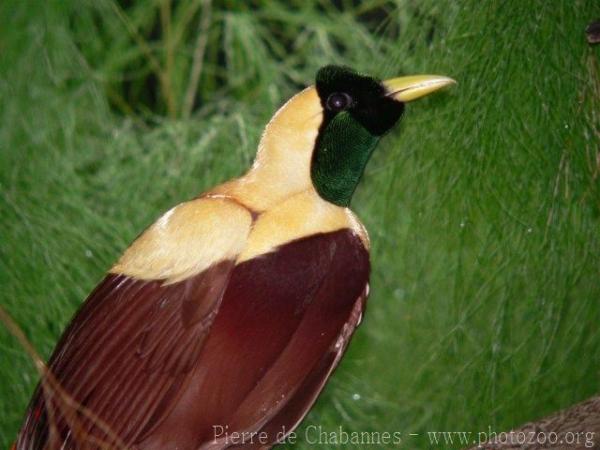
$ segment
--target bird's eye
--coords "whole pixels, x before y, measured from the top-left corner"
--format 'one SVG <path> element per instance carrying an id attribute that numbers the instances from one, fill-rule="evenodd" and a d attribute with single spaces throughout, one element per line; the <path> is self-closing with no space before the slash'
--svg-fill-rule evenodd
<path id="1" fill-rule="evenodd" d="M 343 92 L 336 92 L 329 95 L 326 102 L 326 106 L 328 110 L 335 111 L 340 111 L 348 108 L 352 103 L 352 98 L 347 94 Z"/>

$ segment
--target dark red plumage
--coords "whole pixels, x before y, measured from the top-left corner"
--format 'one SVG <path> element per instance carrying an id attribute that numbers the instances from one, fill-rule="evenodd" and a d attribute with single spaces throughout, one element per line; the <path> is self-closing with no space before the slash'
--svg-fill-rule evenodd
<path id="1" fill-rule="evenodd" d="M 102 419 L 127 447 L 141 450 L 219 448 L 240 444 L 216 435 L 222 427 L 230 432 L 266 432 L 267 442 L 256 437 L 243 447 L 251 448 L 271 445 L 283 429 L 290 432 L 310 408 L 339 359 L 360 319 L 369 272 L 368 253 L 360 239 L 348 229 L 306 237 L 286 244 L 275 251 L 241 263 L 222 262 L 191 278 L 168 286 L 156 281 L 139 281 L 121 275 L 109 274 L 85 302 L 58 344 L 49 365 L 51 371 L 65 391 L 81 405 Z M 18 449 L 85 448 L 84 437 L 74 432 L 77 428 L 113 447 L 119 444 L 95 422 L 79 414 L 75 428 L 57 402 L 47 405 L 40 386 L 33 399 L 17 444 Z M 49 425 L 51 418 L 58 432 L 58 439 L 50 440 Z"/>

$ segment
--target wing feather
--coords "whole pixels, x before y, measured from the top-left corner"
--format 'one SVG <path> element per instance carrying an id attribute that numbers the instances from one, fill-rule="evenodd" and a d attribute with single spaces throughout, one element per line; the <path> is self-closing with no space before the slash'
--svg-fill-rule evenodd
<path id="1" fill-rule="evenodd" d="M 128 449 L 143 450 L 225 448 L 237 444 L 215 436 L 214 427 L 219 424 L 233 432 L 267 432 L 268 443 L 241 442 L 243 448 L 269 447 L 285 432 L 289 433 L 307 413 L 342 355 L 362 313 L 369 272 L 368 252 L 359 236 L 349 229 L 308 236 L 285 244 L 271 252 L 236 264 L 235 254 L 243 247 L 239 242 L 231 243 L 212 264 L 199 263 L 190 255 L 178 255 L 170 264 L 163 248 L 155 261 L 150 249 L 173 225 L 180 234 L 182 224 L 176 211 L 140 236 L 142 243 L 133 245 L 116 267 L 123 273 L 110 273 L 86 301 L 62 337 L 48 366 L 66 392 L 82 407 L 92 412 L 110 427 L 110 434 L 93 420 L 77 410 L 77 428 L 73 424 L 73 416 L 55 396 L 48 402 L 41 384 L 35 394 L 17 444 L 17 450 L 86 448 L 84 440 L 96 439 L 116 448 L 115 434 Z M 185 229 L 183 242 L 168 244 L 178 252 L 198 251 L 203 259 L 210 244 L 186 243 L 192 232 Z M 247 239 L 252 219 L 240 214 L 235 239 Z M 142 266 L 141 251 L 151 252 L 146 270 Z M 49 428 L 51 418 L 59 434 L 53 442 Z M 231 234 L 231 216 L 227 216 L 223 230 Z M 146 275 L 162 273 L 167 278 L 158 280 Z M 209 238 L 222 242 L 216 231 Z M 194 216 L 186 206 L 184 214 Z M 202 272 L 190 274 L 200 266 Z M 206 234 L 204 225 L 197 228 Z"/>
<path id="2" fill-rule="evenodd" d="M 369 272 L 368 254 L 359 237 L 347 230 L 315 235 L 285 244 L 276 251 L 238 264 L 233 271 L 218 314 L 199 356 L 199 363 L 170 414 L 162 423 L 136 443 L 136 450 L 157 450 L 166 448 L 195 449 L 201 448 L 222 449 L 239 443 L 214 433 L 219 429 L 227 429 L 230 437 L 235 432 L 250 436 L 263 430 L 268 434 L 268 442 L 271 446 L 281 434 L 292 431 L 314 402 L 345 349 L 362 313 Z M 253 447 L 254 442 L 244 442 L 242 446 Z"/>
<path id="3" fill-rule="evenodd" d="M 56 395 L 49 399 L 44 387 L 47 380 L 40 383 L 33 398 L 17 444 L 17 449 L 83 448 L 86 444 L 81 439 L 102 441 L 110 447 L 118 444 L 112 436 L 117 436 L 128 448 L 140 435 L 150 432 L 169 413 L 190 376 L 217 312 L 237 257 L 247 239 L 252 219 L 249 212 L 240 206 L 222 199 L 199 199 L 179 206 L 169 212 L 135 241 L 117 264 L 86 300 L 63 335 L 49 363 L 49 369 L 62 388 L 78 405 L 77 411 L 71 411 L 64 398 Z M 97 423 L 96 416 L 111 429 L 109 434 Z M 50 420 L 58 433 L 54 441 L 50 432 Z M 93 411 L 94 417 L 85 417 L 84 411 Z"/>

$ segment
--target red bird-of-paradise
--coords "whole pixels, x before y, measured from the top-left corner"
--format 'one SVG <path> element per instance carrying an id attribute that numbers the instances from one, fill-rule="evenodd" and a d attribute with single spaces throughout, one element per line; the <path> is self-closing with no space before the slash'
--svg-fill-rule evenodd
<path id="1" fill-rule="evenodd" d="M 111 448 L 141 450 L 251 448 L 270 448 L 294 429 L 310 409 L 340 359 L 364 311 L 370 274 L 368 233 L 348 205 L 378 140 L 398 122 L 407 103 L 454 82 L 447 77 L 426 75 L 395 78 L 383 82 L 343 67 L 327 66 L 317 71 L 316 84 L 297 94 L 280 109 L 265 128 L 254 164 L 244 176 L 222 184 L 169 210 L 134 241 L 83 304 L 60 339 L 30 405 L 16 444 L 17 450 Z"/>

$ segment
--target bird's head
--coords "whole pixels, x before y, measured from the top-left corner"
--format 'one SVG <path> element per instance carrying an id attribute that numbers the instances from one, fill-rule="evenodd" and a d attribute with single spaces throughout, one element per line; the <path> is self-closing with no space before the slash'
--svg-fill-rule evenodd
<path id="1" fill-rule="evenodd" d="M 345 67 L 330 65 L 322 68 L 317 72 L 315 85 L 308 88 L 293 97 L 279 110 L 268 124 L 262 137 L 256 161 L 249 175 L 255 179 L 261 179 L 269 189 L 291 193 L 312 187 L 327 201 L 342 206 L 347 206 L 375 147 L 381 137 L 395 125 L 403 114 L 405 103 L 422 97 L 454 82 L 451 78 L 433 75 L 406 76 L 382 81 Z"/>

